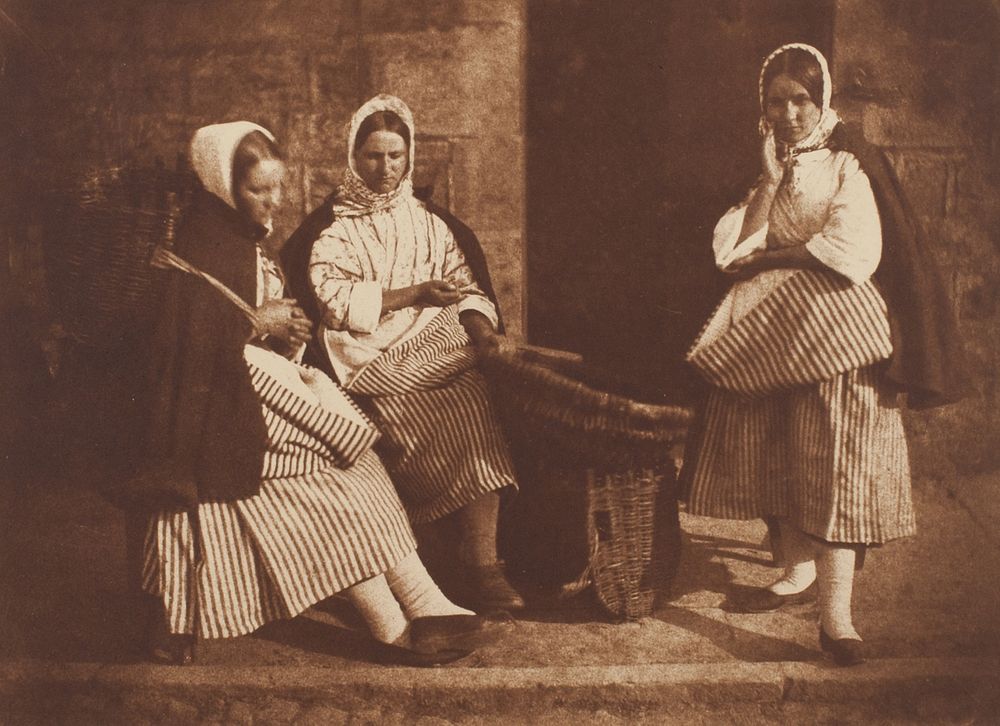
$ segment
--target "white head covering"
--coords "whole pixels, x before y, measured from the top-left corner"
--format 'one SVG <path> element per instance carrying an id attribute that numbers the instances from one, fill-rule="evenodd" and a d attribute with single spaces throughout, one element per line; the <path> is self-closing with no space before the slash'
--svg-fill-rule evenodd
<path id="1" fill-rule="evenodd" d="M 831 107 L 832 89 L 832 81 L 827 61 L 821 52 L 813 46 L 802 43 L 790 43 L 779 47 L 767 56 L 761 68 L 758 85 L 761 114 L 760 128 L 762 135 L 766 133 L 766 90 L 764 86 L 764 78 L 768 67 L 772 61 L 787 50 L 796 49 L 809 53 L 817 60 L 822 74 L 822 99 L 821 116 L 815 128 L 807 137 L 788 148 L 786 153 L 790 159 L 799 153 L 820 148 L 826 144 L 833 130 L 840 121 L 839 116 Z"/>
<path id="2" fill-rule="evenodd" d="M 250 133 L 258 130 L 274 143 L 275 138 L 271 132 L 255 123 L 244 121 L 238 121 L 211 125 L 200 128 L 196 131 L 191 141 L 189 154 L 192 167 L 207 190 L 227 203 L 231 207 L 236 208 L 232 187 L 233 183 L 232 175 L 234 154 L 240 142 Z"/>
<path id="3" fill-rule="evenodd" d="M 337 191 L 333 207 L 335 216 L 357 216 L 393 207 L 398 203 L 413 195 L 412 179 L 415 155 L 415 128 L 412 113 L 407 105 L 399 98 L 386 94 L 381 94 L 364 103 L 354 114 L 350 123 L 347 140 L 348 148 L 348 165 L 345 170 L 341 184 Z M 373 114 L 382 111 L 390 111 L 398 115 L 410 132 L 408 167 L 396 190 L 386 193 L 378 193 L 370 189 L 363 181 L 357 172 L 354 148 L 359 129 L 364 120 Z"/>

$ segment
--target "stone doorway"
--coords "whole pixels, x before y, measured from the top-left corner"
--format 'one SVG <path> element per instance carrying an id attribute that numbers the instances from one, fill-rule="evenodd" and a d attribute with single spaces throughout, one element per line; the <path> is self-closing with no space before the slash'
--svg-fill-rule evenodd
<path id="1" fill-rule="evenodd" d="M 633 0 L 623 3 L 593 3 L 580 0 L 528 0 L 526 77 L 528 329 L 530 342 L 579 352 L 604 366 L 624 371 L 644 397 L 659 398 L 680 373 L 681 356 L 720 294 L 710 258 L 711 230 L 720 213 L 740 195 L 754 175 L 757 151 L 757 75 L 761 59 L 781 42 L 804 41 L 830 51 L 834 9 L 832 0 L 804 3 L 791 0 L 675 0 Z"/>

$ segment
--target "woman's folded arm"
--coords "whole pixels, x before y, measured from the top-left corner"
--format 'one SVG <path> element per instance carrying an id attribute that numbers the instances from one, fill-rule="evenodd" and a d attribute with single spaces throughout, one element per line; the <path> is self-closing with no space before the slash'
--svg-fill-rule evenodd
<path id="1" fill-rule="evenodd" d="M 878 210 L 869 180 L 853 155 L 845 164 L 841 174 L 841 186 L 831 203 L 828 218 L 822 229 L 806 243 L 805 248 L 825 266 L 846 277 L 856 284 L 861 284 L 871 277 L 880 263 L 882 248 L 881 225 Z"/>

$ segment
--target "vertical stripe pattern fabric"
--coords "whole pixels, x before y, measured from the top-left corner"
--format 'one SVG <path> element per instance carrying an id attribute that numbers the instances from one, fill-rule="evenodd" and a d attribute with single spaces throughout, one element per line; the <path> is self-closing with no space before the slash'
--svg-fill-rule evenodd
<path id="1" fill-rule="evenodd" d="M 476 356 L 454 306 L 443 309 L 420 333 L 387 351 L 362 371 L 350 386 L 351 393 L 368 398 L 374 410 L 373 417 L 382 435 L 378 448 L 412 522 L 418 523 L 432 521 L 458 509 L 486 493 L 516 485 L 510 455 L 489 396 L 486 381 L 476 368 Z"/>
<path id="2" fill-rule="evenodd" d="M 909 461 L 901 414 L 894 392 L 886 390 L 877 365 L 848 371 L 817 384 L 801 386 L 760 398 L 749 398 L 717 387 L 711 391 L 705 412 L 704 427 L 691 480 L 688 509 L 691 514 L 734 519 L 785 517 L 802 531 L 830 542 L 872 544 L 909 536 L 916 531 L 911 497 Z"/>
<path id="3" fill-rule="evenodd" d="M 265 479 L 300 475 L 331 464 L 340 468 L 349 468 L 378 440 L 379 434 L 375 427 L 354 421 L 309 402 L 290 391 L 262 368 L 249 363 L 252 382 L 263 404 L 264 416 L 269 433 L 270 445 L 265 457 L 262 475 Z M 354 405 L 355 412 L 360 420 L 366 420 L 363 413 Z"/>
<path id="4" fill-rule="evenodd" d="M 749 396 L 759 396 L 805 384 L 828 380 L 849 370 L 862 368 L 888 358 L 892 352 L 886 304 L 871 281 L 858 285 L 833 272 L 816 270 L 800 270 L 791 276 L 742 318 L 732 325 L 716 318 L 729 312 L 725 302 L 712 317 L 687 358 L 712 385 Z"/>
<path id="5" fill-rule="evenodd" d="M 352 585 L 386 571 L 417 547 L 407 517 L 385 468 L 372 449 L 371 430 L 311 404 L 275 382 L 267 373 L 251 365 L 252 380 L 261 399 L 270 440 L 260 494 L 242 501 L 201 503 L 195 512 L 163 511 L 151 519 L 145 543 L 144 590 L 163 598 L 171 633 L 195 633 L 204 638 L 232 637 L 249 633 L 273 619 L 294 617 L 312 605 Z"/>

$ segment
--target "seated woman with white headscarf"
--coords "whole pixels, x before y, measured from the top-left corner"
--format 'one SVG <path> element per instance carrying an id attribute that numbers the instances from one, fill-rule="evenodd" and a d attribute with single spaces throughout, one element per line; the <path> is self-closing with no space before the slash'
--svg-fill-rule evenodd
<path id="1" fill-rule="evenodd" d="M 190 146 L 191 163 L 203 186 L 178 231 L 174 252 L 237 296 L 236 304 L 198 275 L 169 271 L 153 345 L 152 391 L 144 468 L 134 480 L 134 498 L 147 503 L 150 516 L 145 548 L 144 589 L 158 600 L 160 616 L 150 644 L 152 658 L 174 664 L 192 660 L 194 638 L 232 637 L 248 633 L 275 619 L 291 618 L 334 593 L 343 593 L 362 615 L 375 639 L 402 662 L 425 665 L 454 660 L 481 642 L 482 620 L 447 600 L 428 575 L 416 553 L 412 530 L 388 474 L 371 447 L 380 435 L 344 392 L 320 371 L 299 365 L 272 350 L 290 353 L 309 337 L 309 322 L 294 301 L 282 298 L 282 279 L 264 244 L 281 197 L 285 167 L 271 132 L 250 122 L 234 122 L 199 128 Z"/>
<path id="2" fill-rule="evenodd" d="M 319 342 L 338 380 L 369 407 L 383 437 L 379 449 L 413 523 L 433 522 L 452 514 L 461 532 L 460 559 L 466 568 L 460 581 L 466 588 L 462 602 L 478 610 L 523 608 L 523 599 L 509 584 L 497 556 L 496 532 L 501 490 L 516 486 L 511 461 L 483 379 L 476 366 L 477 351 L 499 346 L 499 317 L 482 251 L 471 231 L 448 213 L 414 196 L 412 180 L 415 151 L 415 129 L 410 109 L 398 98 L 381 94 L 364 104 L 353 117 L 347 141 L 348 165 L 336 193 L 310 216 L 285 247 L 297 261 L 286 263 L 292 278 L 301 273 L 298 283 L 322 326 Z"/>

